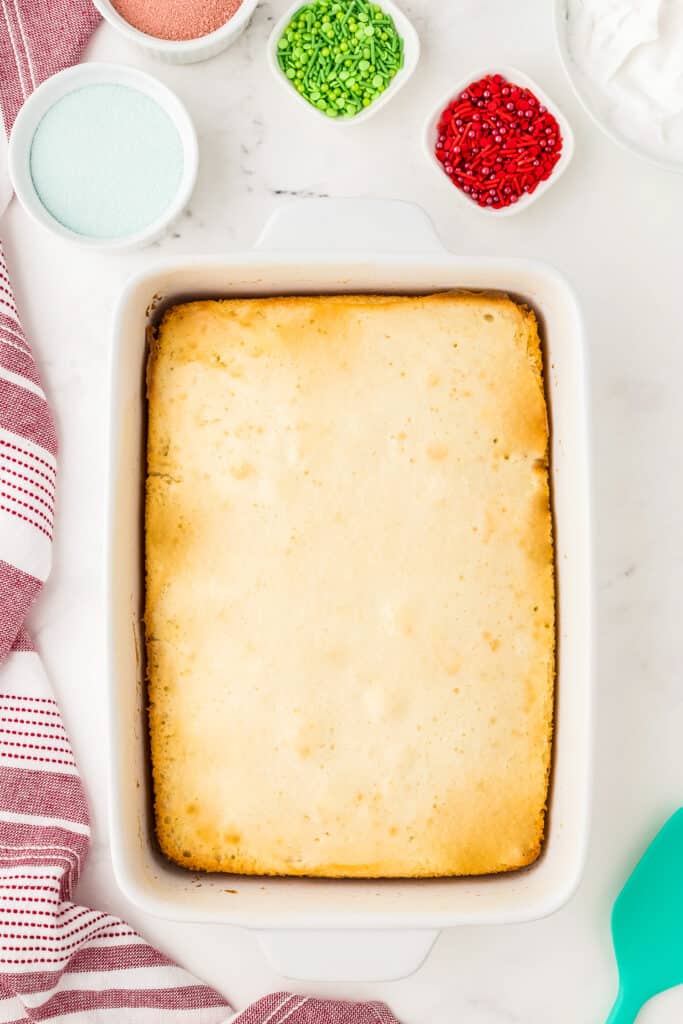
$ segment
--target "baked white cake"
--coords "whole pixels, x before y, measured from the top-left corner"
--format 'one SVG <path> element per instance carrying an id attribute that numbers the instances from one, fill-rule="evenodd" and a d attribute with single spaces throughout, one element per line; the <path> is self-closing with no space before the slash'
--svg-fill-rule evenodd
<path id="1" fill-rule="evenodd" d="M 176 306 L 167 312 L 153 341 L 148 370 L 149 424 L 146 510 L 147 662 L 157 834 L 164 853 L 187 868 L 245 873 L 369 877 L 467 875 L 511 870 L 533 862 L 541 849 L 550 762 L 554 687 L 554 575 L 547 464 L 548 432 L 538 332 L 533 313 L 501 296 L 442 294 L 418 298 L 354 296 L 205 301 Z"/>

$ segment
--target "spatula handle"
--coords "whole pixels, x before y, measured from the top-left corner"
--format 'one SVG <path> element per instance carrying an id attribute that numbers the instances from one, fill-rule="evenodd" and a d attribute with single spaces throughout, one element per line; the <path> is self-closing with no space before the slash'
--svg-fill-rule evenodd
<path id="1" fill-rule="evenodd" d="M 634 996 L 623 990 L 620 990 L 615 1003 L 606 1024 L 634 1024 L 639 1014 L 642 1007 L 642 1000 L 636 996 Z"/>

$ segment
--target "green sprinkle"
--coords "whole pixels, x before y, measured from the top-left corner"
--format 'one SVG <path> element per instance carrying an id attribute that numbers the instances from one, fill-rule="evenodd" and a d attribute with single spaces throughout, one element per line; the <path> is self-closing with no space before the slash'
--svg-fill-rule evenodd
<path id="1" fill-rule="evenodd" d="M 398 70 L 403 66 L 403 40 L 398 33 L 392 18 L 379 5 L 362 0 L 314 0 L 309 4 L 299 8 L 283 32 L 277 44 L 277 62 L 285 77 L 306 101 L 329 117 L 352 118 L 369 106 L 387 89 Z"/>

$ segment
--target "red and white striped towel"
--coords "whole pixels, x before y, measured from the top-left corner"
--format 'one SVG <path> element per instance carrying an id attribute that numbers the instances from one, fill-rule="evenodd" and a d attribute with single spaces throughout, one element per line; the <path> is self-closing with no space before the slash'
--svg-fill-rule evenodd
<path id="1" fill-rule="evenodd" d="M 86 799 L 66 731 L 39 658 L 24 628 L 26 616 L 50 571 L 57 468 L 57 445 L 53 419 L 15 306 L 5 260 L 0 247 L 0 1024 L 50 1020 L 87 1024 L 106 1020 L 116 1024 L 220 1024 L 233 1016 L 227 1001 L 143 941 L 134 930 L 113 916 L 78 905 L 71 900 L 88 850 L 90 832 Z M 88 0 L 0 0 L 0 100 L 8 130 L 23 100 L 40 81 L 78 58 L 98 19 Z M 383 1004 L 323 1001 L 282 992 L 263 998 L 231 1019 L 239 1024 L 398 1024 Z"/>

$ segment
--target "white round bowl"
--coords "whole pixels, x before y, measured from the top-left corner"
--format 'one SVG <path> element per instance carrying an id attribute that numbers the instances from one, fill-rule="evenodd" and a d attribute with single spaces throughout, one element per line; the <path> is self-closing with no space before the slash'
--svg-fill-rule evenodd
<path id="1" fill-rule="evenodd" d="M 195 130 L 187 110 L 175 94 L 155 78 L 131 67 L 101 63 L 83 63 L 67 69 L 48 79 L 33 92 L 20 110 L 11 133 L 8 154 L 9 172 L 13 188 L 21 204 L 34 220 L 57 235 L 88 249 L 121 249 L 141 246 L 157 239 L 180 214 L 189 200 L 196 181 L 198 166 L 198 148 Z M 38 125 L 49 109 L 64 96 L 82 87 L 101 84 L 126 86 L 144 94 L 157 103 L 168 115 L 178 131 L 183 151 L 183 171 L 176 195 L 164 212 L 139 232 L 118 238 L 97 238 L 77 233 L 62 224 L 45 208 L 34 187 L 30 165 L 31 146 Z"/>
<path id="2" fill-rule="evenodd" d="M 408 81 L 416 69 L 420 55 L 420 42 L 418 34 L 410 21 L 392 0 L 376 0 L 383 11 L 392 17 L 398 34 L 404 39 L 404 59 L 403 66 L 394 77 L 386 90 L 366 108 L 355 116 L 331 118 L 304 99 L 292 85 L 280 68 L 278 61 L 278 43 L 289 22 L 305 3 L 295 0 L 274 26 L 267 43 L 267 57 L 269 66 L 276 79 L 293 98 L 314 114 L 328 122 L 343 125 L 357 124 L 368 120 L 380 111 L 399 91 Z"/>
<path id="3" fill-rule="evenodd" d="M 567 28 L 568 14 L 568 0 L 555 0 L 554 9 L 555 35 L 561 61 L 577 98 L 594 123 L 601 129 L 604 135 L 623 148 L 661 168 L 683 174 L 683 160 L 666 159 L 653 150 L 622 133 L 608 121 L 609 101 L 603 91 L 584 74 L 576 64 L 569 49 Z"/>
<path id="4" fill-rule="evenodd" d="M 456 198 L 468 208 L 488 217 L 508 217 L 518 214 L 533 204 L 557 182 L 570 163 L 574 152 L 574 136 L 570 125 L 563 113 L 534 80 L 516 68 L 502 65 L 495 68 L 488 68 L 469 75 L 449 89 L 426 122 L 423 140 L 426 157 L 442 182 Z M 442 113 L 450 101 L 471 84 L 489 75 L 500 74 L 513 84 L 529 89 L 556 119 L 559 125 L 563 142 L 562 153 L 549 178 L 538 185 L 534 192 L 522 196 L 517 203 L 503 208 L 481 207 L 458 188 L 446 174 L 435 153 L 435 146 L 438 136 L 438 124 Z"/>
<path id="5" fill-rule="evenodd" d="M 242 0 L 241 6 L 229 20 L 213 32 L 195 39 L 177 41 L 161 39 L 138 30 L 122 17 L 109 0 L 92 0 L 105 20 L 125 38 L 169 64 L 187 64 L 203 61 L 215 56 L 233 44 L 246 28 L 257 5 L 259 0 Z"/>

